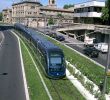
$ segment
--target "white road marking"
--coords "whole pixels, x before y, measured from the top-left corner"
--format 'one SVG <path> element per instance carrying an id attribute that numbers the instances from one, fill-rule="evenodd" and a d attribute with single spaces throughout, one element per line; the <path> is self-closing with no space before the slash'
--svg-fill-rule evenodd
<path id="1" fill-rule="evenodd" d="M 2 44 L 5 38 L 2 32 L 1 31 L 2 39 L 0 43 L 0 46 L 2 46 Z"/>
<path id="2" fill-rule="evenodd" d="M 53 100 L 51 95 L 46 85 L 40 72 L 32 56 L 28 49 L 22 40 L 20 39 L 28 52 L 28 53 L 30 56 L 35 67 L 40 77 L 42 83 L 45 89 L 48 96 L 49 96 L 50 100 Z M 19 38 L 12 30 L 11 32 L 17 36 Z"/>
<path id="3" fill-rule="evenodd" d="M 26 78 L 24 66 L 22 54 L 21 49 L 20 40 L 18 36 L 12 31 L 11 31 L 17 38 L 18 39 L 19 49 L 20 56 L 21 60 L 20 58 L 21 62 L 22 70 L 23 76 L 24 88 L 25 90 L 26 100 L 30 100 L 29 95 L 27 83 Z"/>

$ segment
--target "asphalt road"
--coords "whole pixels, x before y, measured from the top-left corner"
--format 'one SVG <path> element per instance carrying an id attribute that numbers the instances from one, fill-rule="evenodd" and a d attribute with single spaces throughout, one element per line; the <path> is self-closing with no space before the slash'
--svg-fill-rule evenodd
<path id="1" fill-rule="evenodd" d="M 0 100 L 26 100 L 24 88 L 23 81 L 22 70 L 20 62 L 20 58 L 18 46 L 18 42 L 16 38 L 13 34 L 8 31 L 4 31 L 3 33 L 5 38 L 3 44 L 2 42 L 2 46 L 0 48 Z"/>
<path id="2" fill-rule="evenodd" d="M 97 62 L 106 67 L 107 63 L 107 54 L 104 54 L 100 52 L 99 55 L 99 57 L 97 58 L 90 58 Z M 69 44 L 67 45 L 73 48 L 83 54 L 84 54 L 83 49 L 82 47 L 81 49 L 81 47 Z M 87 54 L 86 56 L 88 57 Z"/>
<path id="3" fill-rule="evenodd" d="M 84 54 L 83 50 L 84 48 L 83 44 L 80 43 L 84 43 L 77 40 L 70 37 L 69 36 L 69 39 L 67 35 L 60 34 L 64 36 L 66 41 L 62 42 L 65 43 L 70 43 L 70 42 L 74 44 L 66 44 L 69 46 L 73 48 L 83 54 Z M 107 54 L 104 54 L 100 53 L 98 58 L 90 58 L 97 62 L 106 67 L 107 63 Z M 49 31 L 51 29 L 46 29 L 45 28 L 45 31 Z M 39 29 L 42 31 L 44 31 L 44 30 L 44 29 Z M 44 33 L 45 33 L 46 32 L 44 32 Z M 59 34 L 59 33 L 58 32 L 58 34 Z M 110 55 L 109 54 L 109 56 L 110 56 Z M 110 69 L 110 68 L 109 67 L 109 69 Z"/>

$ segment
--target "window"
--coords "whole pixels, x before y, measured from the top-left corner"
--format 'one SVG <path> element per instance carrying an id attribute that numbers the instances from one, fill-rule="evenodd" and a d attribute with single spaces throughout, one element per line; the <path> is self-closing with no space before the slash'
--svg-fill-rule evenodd
<path id="1" fill-rule="evenodd" d="M 31 9 L 35 9 L 35 6 L 31 6 Z"/>
<path id="2" fill-rule="evenodd" d="M 90 12 L 90 7 L 88 7 L 88 12 Z"/>
<path id="3" fill-rule="evenodd" d="M 50 65 L 54 67 L 55 66 L 61 65 L 62 64 L 62 60 L 61 55 L 55 53 L 51 53 L 53 54 L 50 54 Z"/>
<path id="4" fill-rule="evenodd" d="M 62 63 L 61 58 L 62 57 L 51 57 L 50 60 L 50 64 L 53 66 L 57 65 L 61 65 L 61 61 Z"/>
<path id="5" fill-rule="evenodd" d="M 100 11 L 101 13 L 102 8 L 100 7 L 94 7 L 94 11 L 99 13 Z"/>

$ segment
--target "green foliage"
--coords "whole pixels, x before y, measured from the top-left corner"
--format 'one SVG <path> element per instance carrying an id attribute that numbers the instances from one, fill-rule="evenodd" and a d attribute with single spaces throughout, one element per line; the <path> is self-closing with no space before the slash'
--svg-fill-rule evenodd
<path id="1" fill-rule="evenodd" d="M 99 95 L 101 96 L 97 99 L 100 100 L 106 100 L 105 95 Z"/>
<path id="2" fill-rule="evenodd" d="M 65 17 L 60 13 L 58 13 L 57 16 L 58 17 L 60 18 Z"/>
<path id="3" fill-rule="evenodd" d="M 65 78 L 63 81 L 63 79 L 61 80 L 53 80 L 49 81 L 51 80 L 43 75 L 45 74 L 43 73 L 41 65 L 38 60 L 39 59 L 39 55 L 34 51 L 35 49 L 34 45 L 33 47 L 32 44 L 28 41 L 24 38 L 25 37 L 20 36 L 23 40 L 24 41 L 20 43 L 22 44 L 21 45 L 22 49 L 21 47 L 22 52 L 24 65 L 26 74 L 26 77 L 29 89 L 30 99 L 33 100 L 49 100 L 49 99 L 45 90 L 44 89 L 42 82 L 41 84 L 41 79 L 40 79 L 38 74 L 33 63 L 31 58 L 28 53 L 25 47 L 26 44 L 27 47 L 32 55 L 33 59 L 34 59 L 37 66 L 41 74 L 42 75 L 45 82 L 53 98 L 53 100 L 59 100 L 59 95 L 58 95 L 59 93 L 62 99 L 63 100 L 85 100 L 85 99 L 73 85 L 69 80 Z M 57 88 L 58 94 L 56 91 Z M 22 43 L 25 42 L 23 43 L 25 43 L 25 45 Z M 15 31 L 15 32 L 19 33 L 16 31 Z M 71 95 L 72 94 L 74 95 Z"/>
<path id="4" fill-rule="evenodd" d="M 0 21 L 2 21 L 2 13 L 0 11 Z"/>
<path id="5" fill-rule="evenodd" d="M 64 8 L 65 9 L 71 8 L 69 7 L 74 7 L 74 5 L 70 4 L 68 5 L 69 4 L 64 5 L 63 9 Z"/>
<path id="6" fill-rule="evenodd" d="M 94 86 L 91 82 L 87 81 L 85 85 L 86 89 L 88 90 L 93 94 L 94 91 L 93 90 Z"/>
<path id="7" fill-rule="evenodd" d="M 110 19 L 110 0 L 107 0 L 105 6 L 102 10 L 102 14 L 101 19 L 104 21 L 109 21 Z"/>
<path id="8" fill-rule="evenodd" d="M 54 23 L 54 21 L 52 17 L 50 17 L 50 19 L 48 21 L 48 25 L 53 25 Z"/>
<path id="9" fill-rule="evenodd" d="M 37 100 L 35 99 L 41 100 L 43 96 L 44 98 L 45 96 L 45 100 L 48 100 L 49 99 L 45 91 L 41 81 L 40 80 L 38 73 L 37 73 L 34 65 L 31 58 L 30 57 L 30 56 L 27 51 L 23 43 L 24 42 L 20 42 L 21 44 L 21 48 L 23 56 L 23 60 L 25 68 L 26 76 L 26 78 L 28 82 L 29 91 L 30 97 L 32 100 Z"/>
<path id="10" fill-rule="evenodd" d="M 66 60 L 70 62 L 70 63 L 74 65 L 75 64 L 77 64 L 77 69 L 80 70 L 83 75 L 87 76 L 87 78 L 94 82 L 96 85 L 99 85 L 100 81 L 103 79 L 104 75 L 104 69 L 92 62 L 84 57 L 83 57 L 75 52 L 75 51 L 72 50 L 59 43 L 58 43 L 55 41 L 49 38 L 48 37 L 49 40 L 58 46 L 62 49 L 63 49 L 63 50 L 65 54 Z M 110 88 L 110 79 L 108 79 L 108 88 Z"/>
<path id="11" fill-rule="evenodd" d="M 109 12 L 108 14 L 109 11 L 107 7 L 104 7 L 102 10 L 102 14 L 101 18 L 103 21 L 107 21 L 109 17 Z"/>

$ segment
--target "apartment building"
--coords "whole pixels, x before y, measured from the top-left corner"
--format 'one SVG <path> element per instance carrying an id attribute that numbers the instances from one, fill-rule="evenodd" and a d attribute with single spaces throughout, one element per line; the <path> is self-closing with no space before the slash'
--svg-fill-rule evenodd
<path id="1" fill-rule="evenodd" d="M 105 6 L 105 2 L 98 1 L 96 0 L 92 0 L 94 1 L 90 1 L 78 4 L 74 5 L 74 21 L 77 23 L 81 23 L 96 24 L 102 24 L 102 20 L 100 19 L 101 17 L 101 13 L 102 15 L 101 11 L 104 6 Z"/>
<path id="2" fill-rule="evenodd" d="M 7 8 L 8 9 L 4 9 L 2 12 L 3 16 L 3 22 L 6 23 L 12 23 L 12 10 Z"/>

